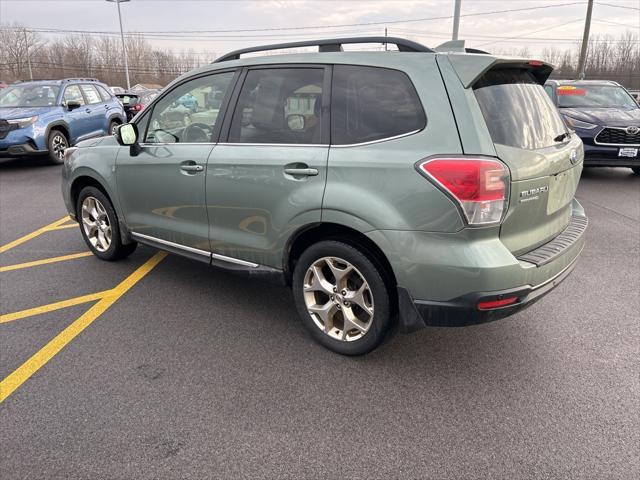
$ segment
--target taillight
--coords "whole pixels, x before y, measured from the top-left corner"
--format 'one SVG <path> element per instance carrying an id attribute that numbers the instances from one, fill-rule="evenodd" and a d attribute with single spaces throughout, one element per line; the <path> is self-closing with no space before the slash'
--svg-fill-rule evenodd
<path id="1" fill-rule="evenodd" d="M 137 104 L 132 108 L 136 111 L 140 111 L 143 110 L 144 106 L 141 104 Z"/>
<path id="2" fill-rule="evenodd" d="M 482 158 L 434 158 L 418 164 L 418 170 L 434 181 L 448 193 L 460 206 L 469 225 L 486 225 L 500 222 L 507 208 L 508 203 L 510 176 L 509 171 L 503 163 L 497 160 Z"/>

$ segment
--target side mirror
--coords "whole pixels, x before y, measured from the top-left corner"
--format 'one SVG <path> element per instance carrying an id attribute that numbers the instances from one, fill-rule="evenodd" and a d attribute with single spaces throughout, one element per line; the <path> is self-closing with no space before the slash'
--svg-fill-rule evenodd
<path id="1" fill-rule="evenodd" d="M 71 111 L 75 109 L 80 108 L 81 106 L 80 102 L 76 101 L 68 101 L 66 107 L 67 105 L 68 110 Z"/>
<path id="2" fill-rule="evenodd" d="M 296 131 L 300 131 L 305 129 L 305 119 L 304 115 L 298 114 L 292 114 L 287 116 L 287 123 L 289 130 Z"/>
<path id="3" fill-rule="evenodd" d="M 131 146 L 136 144 L 138 140 L 138 132 L 136 124 L 127 123 L 117 127 L 115 134 L 116 139 L 120 145 L 125 146 Z"/>

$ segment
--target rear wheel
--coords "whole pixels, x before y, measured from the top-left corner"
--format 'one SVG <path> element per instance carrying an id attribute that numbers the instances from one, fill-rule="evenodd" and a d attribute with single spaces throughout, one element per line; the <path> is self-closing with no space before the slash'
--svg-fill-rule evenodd
<path id="1" fill-rule="evenodd" d="M 301 256 L 296 265 L 293 277 L 293 288 L 296 305 L 303 322 L 317 341 L 326 347 L 338 353 L 346 355 L 361 355 L 369 352 L 378 346 L 386 339 L 391 327 L 390 297 L 388 288 L 383 279 L 382 273 L 366 255 L 352 246 L 336 241 L 323 241 L 309 247 Z"/>
<path id="2" fill-rule="evenodd" d="M 122 244 L 120 234 L 118 220 L 112 205 L 104 193 L 95 187 L 90 186 L 82 189 L 76 204 L 77 217 L 80 221 L 83 238 L 94 255 L 103 260 L 111 261 L 123 258 L 131 254 L 137 248 L 137 243 Z"/>
<path id="3" fill-rule="evenodd" d="M 64 159 L 64 153 L 69 144 L 68 138 L 66 136 L 61 130 L 51 130 L 48 137 L 47 141 L 48 151 L 48 156 L 50 163 L 57 164 L 63 163 Z"/>
<path id="4" fill-rule="evenodd" d="M 640 175 L 640 167 L 631 167 L 635 175 Z"/>

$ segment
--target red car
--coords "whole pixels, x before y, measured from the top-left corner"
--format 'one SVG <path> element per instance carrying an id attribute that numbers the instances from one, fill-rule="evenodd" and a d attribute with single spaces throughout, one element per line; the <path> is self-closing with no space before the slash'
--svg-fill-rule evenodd
<path id="1" fill-rule="evenodd" d="M 4 82 L 0 80 L 0 89 L 6 88 L 8 85 Z"/>

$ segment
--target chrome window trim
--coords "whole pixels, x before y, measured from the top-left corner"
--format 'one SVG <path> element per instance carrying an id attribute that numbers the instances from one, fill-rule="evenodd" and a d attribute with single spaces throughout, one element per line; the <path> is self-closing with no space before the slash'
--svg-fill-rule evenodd
<path id="1" fill-rule="evenodd" d="M 267 146 L 276 147 L 322 147 L 326 148 L 331 146 L 328 144 L 307 144 L 285 143 L 253 143 L 231 142 L 219 142 L 218 145 L 233 146 L 256 146 L 269 147 Z"/>
<path id="2" fill-rule="evenodd" d="M 610 129 L 621 130 L 625 132 L 626 134 L 626 128 L 629 128 L 627 127 L 618 127 L 604 126 L 602 130 L 594 137 L 594 143 L 597 145 L 608 146 L 623 147 L 621 148 L 628 147 L 640 147 L 640 144 L 622 144 L 606 143 L 602 143 L 597 141 L 597 137 L 605 130 L 603 129 Z"/>
<path id="3" fill-rule="evenodd" d="M 208 145 L 212 146 L 217 145 L 217 143 L 209 142 L 176 142 L 150 143 L 147 142 L 138 144 L 142 147 L 164 146 L 187 145 Z"/>
<path id="4" fill-rule="evenodd" d="M 227 262 L 243 266 L 254 268 L 259 267 L 259 264 L 219 254 L 217 254 L 207 251 L 191 247 L 165 240 L 155 237 L 135 232 L 131 232 L 132 237 L 137 238 L 144 241 L 145 240 L 192 253 Z"/>
<path id="5" fill-rule="evenodd" d="M 353 147 L 370 145 L 380 143 L 397 139 L 405 137 L 416 134 L 424 129 L 418 129 L 413 131 L 408 132 L 398 135 L 390 137 L 386 137 L 379 139 L 366 142 L 357 143 L 351 144 L 342 144 L 338 145 L 334 144 L 331 144 L 331 148 L 346 148 Z"/>

